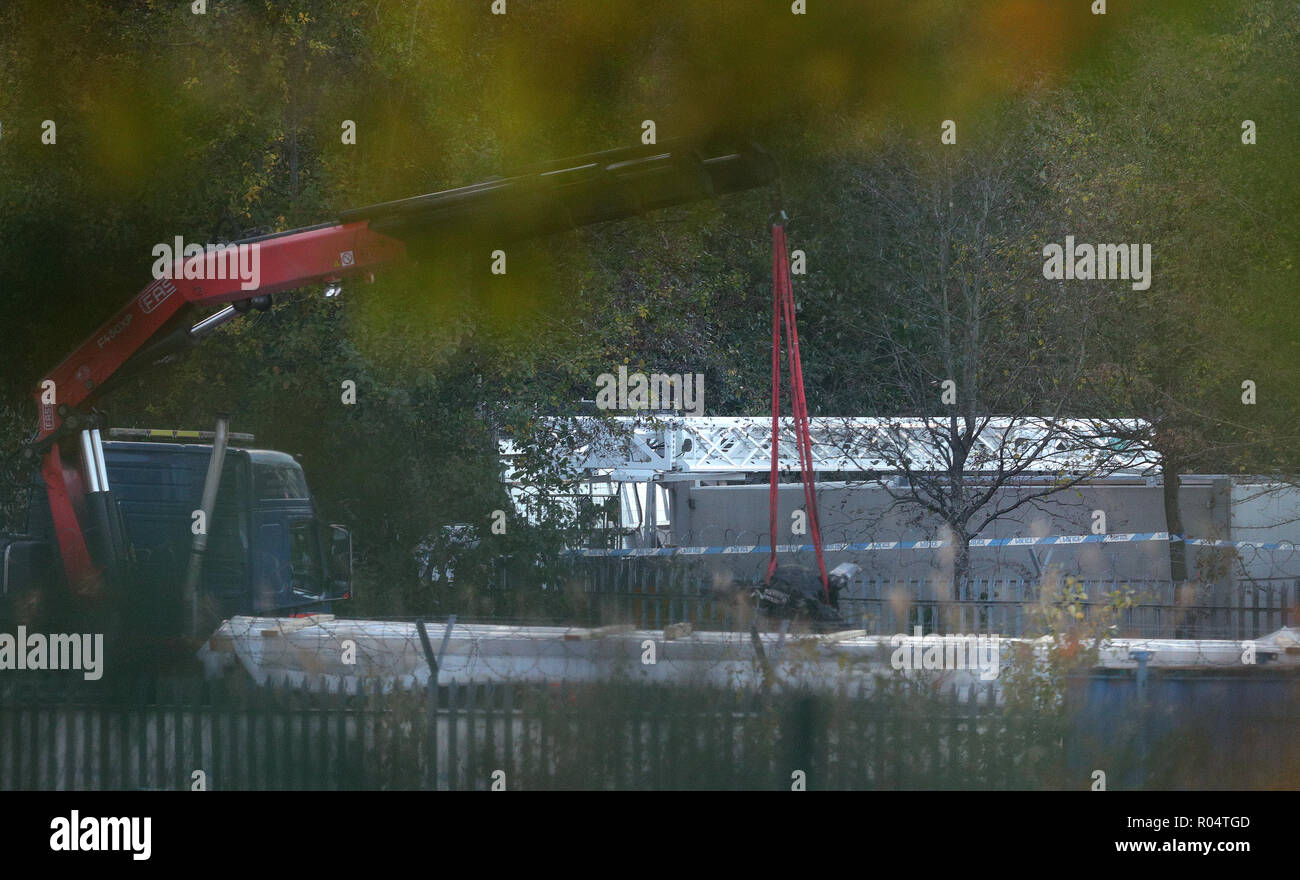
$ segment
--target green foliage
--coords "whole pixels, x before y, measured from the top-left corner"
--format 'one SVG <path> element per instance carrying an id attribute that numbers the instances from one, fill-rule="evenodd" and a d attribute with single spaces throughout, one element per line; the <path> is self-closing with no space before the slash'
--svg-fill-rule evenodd
<path id="1" fill-rule="evenodd" d="M 1091 601 L 1083 584 L 1071 575 L 1062 579 L 1053 571 L 1040 586 L 1039 600 L 1029 611 L 1026 632 L 1032 638 L 1011 642 L 1013 655 L 1000 677 L 1008 708 L 1031 715 L 1059 715 L 1065 704 L 1068 679 L 1072 676 L 1084 674 L 1096 666 L 1101 652 L 1116 634 L 1121 613 L 1135 606 L 1136 592 L 1125 585 Z"/>
<path id="2" fill-rule="evenodd" d="M 334 299 L 283 294 L 272 311 L 234 323 L 180 365 L 131 382 L 106 401 L 115 425 L 206 427 L 223 408 L 262 445 L 300 453 L 324 514 L 356 531 L 360 612 L 411 614 L 451 608 L 513 614 L 564 592 L 551 557 L 601 512 L 550 504 L 477 548 L 452 592 L 422 582 L 414 550 L 453 522 L 486 529 L 492 511 L 511 507 L 496 472 L 500 436 L 543 444 L 539 419 L 579 412 L 601 373 L 618 369 L 704 373 L 708 415 L 749 415 L 766 408 L 770 294 L 766 217 L 777 200 L 791 213 L 791 245 L 808 252 L 809 274 L 795 278 L 809 406 L 817 416 L 914 412 L 956 337 L 935 322 L 934 297 L 955 290 L 985 290 L 988 404 L 1028 408 L 1071 382 L 1090 413 L 1160 419 L 1162 450 L 1210 471 L 1294 469 L 1299 386 L 1284 380 L 1300 346 L 1293 306 L 1298 165 L 1286 151 L 1295 142 L 1296 8 L 1287 2 L 1153 3 L 1105 15 L 1020 6 L 1013 21 L 978 4 L 887 2 L 866 13 L 838 4 L 796 22 L 746 1 L 516 3 L 501 17 L 456 0 L 415 3 L 235 0 L 194 17 L 185 3 L 20 0 L 0 9 L 0 306 L 8 321 L 0 351 L 0 416 L 5 526 L 21 524 L 15 436 L 32 421 L 31 388 L 51 366 L 146 282 L 152 244 L 179 236 L 198 241 L 323 222 L 336 210 L 451 187 L 553 158 L 637 142 L 643 118 L 656 120 L 660 138 L 725 129 L 759 136 L 784 167 L 781 187 L 511 247 L 508 276 L 488 277 L 484 252 L 451 247 Z M 1072 231 L 1083 240 L 1154 242 L 1157 274 L 1152 290 L 1049 288 L 1033 276 L 1044 243 Z M 975 220 L 980 187 L 997 176 L 1007 182 L 986 235 L 958 237 L 936 266 L 935 235 Z M 506 565 L 526 599 L 491 594 L 492 565 Z M 1263 404 L 1241 419 L 1240 379 L 1258 380 Z M 572 475 L 533 473 L 556 498 L 568 490 Z M 1258 146 L 1240 145 L 1240 115 L 1260 123 Z M 939 121 L 958 120 L 958 145 L 939 146 Z M 1088 355 L 1079 381 L 1061 364 L 1076 347 Z M 58 146 L 39 143 L 40 122 L 58 121 Z M 339 402 L 342 380 L 357 382 L 357 405 Z M 340 143 L 342 121 L 357 122 L 357 145 Z"/>

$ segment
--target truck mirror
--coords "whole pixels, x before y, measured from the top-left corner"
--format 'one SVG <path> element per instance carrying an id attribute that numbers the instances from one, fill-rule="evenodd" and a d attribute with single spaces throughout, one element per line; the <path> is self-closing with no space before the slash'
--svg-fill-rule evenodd
<path id="1" fill-rule="evenodd" d="M 328 563 L 329 583 L 325 598 L 330 599 L 339 599 L 352 598 L 352 549 L 351 536 L 348 529 L 339 525 L 330 525 L 331 532 L 328 550 Z"/>

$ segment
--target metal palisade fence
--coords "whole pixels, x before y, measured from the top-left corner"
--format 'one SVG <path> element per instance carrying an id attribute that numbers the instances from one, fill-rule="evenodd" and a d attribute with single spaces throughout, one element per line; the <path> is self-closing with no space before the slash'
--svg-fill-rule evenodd
<path id="1" fill-rule="evenodd" d="M 1032 784 L 1035 774 L 1019 760 L 1034 726 L 1010 724 L 995 705 L 950 694 L 927 711 L 885 712 L 883 703 L 860 703 L 858 712 L 815 696 L 707 692 L 643 685 L 445 686 L 437 690 L 330 692 L 254 685 L 246 680 L 144 679 L 110 699 L 89 698 L 85 687 L 7 687 L 0 703 L 0 790 L 132 789 L 293 790 L 420 789 L 424 790 L 789 788 L 800 773 L 819 787 L 910 787 L 962 783 L 988 788 Z M 965 744 L 962 754 L 948 752 L 957 741 Z"/>
<path id="2" fill-rule="evenodd" d="M 1105 606 L 1112 591 L 1132 591 L 1133 604 L 1117 613 L 1118 636 L 1155 638 L 1246 639 L 1261 637 L 1300 620 L 1300 578 L 1271 578 L 1234 582 L 1225 588 L 1147 579 L 1079 580 L 1078 585 L 1087 598 L 1080 603 L 1086 616 Z M 725 565 L 695 560 L 640 558 L 583 558 L 572 561 L 567 575 L 582 597 L 581 613 L 589 622 L 628 623 L 644 629 L 658 629 L 684 621 L 705 629 L 745 629 L 749 624 L 745 606 L 719 599 L 714 589 L 732 578 Z M 1031 611 L 1042 599 L 1042 581 L 1026 578 L 971 578 L 965 581 L 955 599 L 939 598 L 952 590 L 948 584 L 920 578 L 876 578 L 860 574 L 838 603 L 845 624 L 877 636 L 912 632 L 918 625 L 927 632 L 994 633 L 1007 637 L 1034 636 Z"/>
<path id="3" fill-rule="evenodd" d="M 255 685 L 245 678 L 156 678 L 95 688 L 84 682 L 32 677 L 0 681 L 0 789 L 261 790 L 811 789 L 1088 789 L 1095 769 L 1105 770 L 1116 788 L 1261 788 L 1300 785 L 1300 749 L 1292 732 L 1300 718 L 1300 678 L 1280 669 L 1226 686 L 1222 678 L 1170 672 L 1139 683 L 1131 676 L 1096 673 L 1072 680 L 1058 712 L 995 701 L 978 687 L 943 687 L 941 679 L 892 683 L 865 700 L 799 691 L 767 692 L 609 682 L 594 684 L 444 686 L 438 689 L 332 692 Z"/>

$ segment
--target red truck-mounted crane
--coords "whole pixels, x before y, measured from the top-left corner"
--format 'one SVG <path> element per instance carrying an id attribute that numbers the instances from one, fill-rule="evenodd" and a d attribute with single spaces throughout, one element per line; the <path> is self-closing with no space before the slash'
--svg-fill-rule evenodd
<path id="1" fill-rule="evenodd" d="M 250 309 L 268 309 L 273 293 L 370 274 L 423 248 L 469 233 L 494 242 L 507 242 L 620 218 L 767 184 L 775 177 L 775 166 L 760 148 L 747 142 L 725 144 L 679 141 L 655 146 L 616 150 L 550 163 L 528 173 L 346 212 L 330 223 L 231 242 L 222 248 L 257 247 L 260 272 L 255 285 L 234 272 L 189 272 L 219 277 L 186 278 L 186 263 L 204 259 L 177 253 L 170 277 L 156 278 L 41 380 L 35 392 L 40 423 L 25 452 L 40 466 L 45 534 L 30 536 L 23 546 L 46 545 L 52 576 L 75 600 L 103 599 L 105 581 L 131 558 L 131 540 L 110 484 L 101 432 L 104 417 L 93 405 L 118 382 L 177 355 Z M 219 437 L 209 464 L 203 502 L 210 509 L 221 471 L 225 437 Z M 5 590 L 13 593 L 21 566 L 9 567 L 15 541 L 4 545 Z M 196 313 L 204 307 L 220 307 L 200 319 Z"/>

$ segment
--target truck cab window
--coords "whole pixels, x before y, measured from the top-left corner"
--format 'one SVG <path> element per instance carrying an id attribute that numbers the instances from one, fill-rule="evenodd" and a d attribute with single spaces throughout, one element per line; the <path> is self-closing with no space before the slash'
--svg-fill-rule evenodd
<path id="1" fill-rule="evenodd" d="M 286 465 L 271 465 L 259 464 L 255 469 L 256 495 L 259 500 L 278 499 L 305 499 L 310 497 L 304 474 L 300 468 Z"/>
<path id="2" fill-rule="evenodd" d="M 304 519 L 291 523 L 289 531 L 290 541 L 290 585 L 292 590 L 299 593 L 311 595 L 318 595 L 322 593 L 323 580 L 322 549 L 316 520 Z"/>

